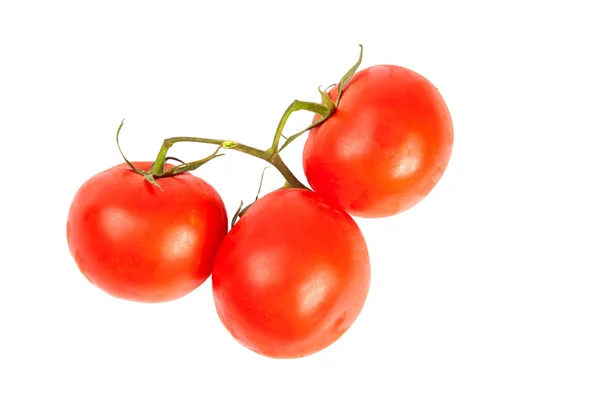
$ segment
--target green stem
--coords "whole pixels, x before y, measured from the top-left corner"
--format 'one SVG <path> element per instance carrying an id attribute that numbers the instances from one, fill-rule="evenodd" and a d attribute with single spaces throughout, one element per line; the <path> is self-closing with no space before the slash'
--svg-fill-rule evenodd
<path id="1" fill-rule="evenodd" d="M 322 104 L 306 102 L 295 100 L 288 108 L 284 114 L 278 126 L 272 147 L 267 151 L 274 152 L 280 152 L 300 136 L 304 133 L 326 122 L 336 111 L 341 99 L 343 92 L 347 85 L 358 69 L 362 61 L 363 53 L 363 46 L 359 44 L 360 50 L 358 60 L 346 73 L 341 79 L 337 86 L 338 90 L 338 94 L 337 101 L 334 103 L 327 92 L 328 88 L 324 91 L 319 88 L 319 92 L 322 99 Z M 307 110 L 320 115 L 319 119 L 309 126 L 296 134 L 289 136 L 281 147 L 279 147 L 279 142 L 282 135 L 283 128 L 289 117 L 294 112 L 302 109 Z"/>
<path id="2" fill-rule="evenodd" d="M 331 112 L 327 115 L 323 116 L 313 123 L 301 131 L 295 134 L 288 137 L 284 143 L 279 149 L 279 153 L 282 151 L 296 139 L 304 133 L 322 124 L 330 118 L 333 114 L 333 112 Z"/>
<path id="3" fill-rule="evenodd" d="M 275 153 L 268 161 L 272 165 L 282 174 L 286 181 L 291 187 L 296 188 L 309 189 L 304 185 L 295 177 L 291 171 L 283 161 L 278 153 Z"/>
<path id="4" fill-rule="evenodd" d="M 243 201 L 240 202 L 240 204 L 233 217 L 232 218 L 231 225 L 232 229 L 238 219 L 242 217 L 245 213 L 259 198 L 262 187 L 263 182 L 266 169 L 270 167 L 265 167 L 262 172 L 258 190 L 255 198 L 254 202 L 245 207 L 243 207 Z M 287 180 L 285 184 L 288 184 Z"/>
<path id="5" fill-rule="evenodd" d="M 159 175 L 157 175 L 157 178 L 162 178 L 176 175 L 185 172 L 191 171 L 196 169 L 213 159 L 225 155 L 223 154 L 217 154 L 221 148 L 220 145 L 215 152 L 209 156 L 203 159 L 188 163 L 183 163 L 168 170 L 163 172 Z"/>
<path id="6" fill-rule="evenodd" d="M 363 45 L 359 43 L 360 50 L 359 57 L 357 61 L 350 69 L 341 79 L 338 85 L 338 97 L 335 105 L 338 106 L 340 102 L 342 95 L 343 91 L 352 77 L 353 77 L 362 62 L 363 54 Z"/>
<path id="7" fill-rule="evenodd" d="M 181 142 L 192 142 L 210 144 L 217 145 L 227 149 L 231 149 L 245 153 L 262 159 L 266 159 L 266 152 L 262 150 L 236 142 L 235 141 L 204 138 L 192 137 L 173 137 L 164 140 L 159 156 L 161 156 L 164 147 L 168 149 L 173 146 L 173 144 Z"/>
<path id="8" fill-rule="evenodd" d="M 319 88 L 322 104 L 318 103 L 296 100 L 287 108 L 278 124 L 271 147 L 265 151 L 233 141 L 193 137 L 173 137 L 164 140 L 155 161 L 148 171 L 139 170 L 124 156 L 119 144 L 119 134 L 122 127 L 123 120 L 117 131 L 117 145 L 123 158 L 128 165 L 152 184 L 160 188 L 155 179 L 171 176 L 194 170 L 209 161 L 223 154 L 218 154 L 220 148 L 231 149 L 248 154 L 261 159 L 273 165 L 283 176 L 286 180 L 285 187 L 308 188 L 297 179 L 280 157 L 280 152 L 303 133 L 316 127 L 328 120 L 335 112 L 342 96 L 343 91 L 362 62 L 363 48 L 360 44 L 360 52 L 358 60 L 342 78 L 338 84 L 338 97 L 335 103 L 327 93 Z M 167 157 L 168 150 L 177 142 L 192 142 L 210 144 L 219 146 L 215 152 L 206 158 L 188 163 L 184 163 L 164 171 L 165 162 L 171 157 Z M 284 128 L 291 114 L 300 110 L 310 111 L 321 116 L 318 120 L 303 130 L 286 138 L 283 134 Z M 286 140 L 280 148 L 281 136 Z"/>
<path id="9" fill-rule="evenodd" d="M 241 152 L 263 160 L 274 166 L 283 176 L 292 187 L 309 189 L 300 182 L 283 161 L 280 156 L 276 153 L 271 154 L 267 151 L 262 150 L 230 140 L 223 140 L 193 137 L 173 137 L 164 140 L 157 157 L 151 172 L 157 179 L 162 177 L 171 176 L 196 169 L 211 159 L 221 155 L 217 153 L 220 148 L 230 149 Z M 164 171 L 164 165 L 166 156 L 168 151 L 174 144 L 180 142 L 191 142 L 218 145 L 219 149 L 210 156 L 204 159 L 188 163 L 175 167 L 168 171 Z"/>
<path id="10" fill-rule="evenodd" d="M 310 111 L 314 113 L 318 114 L 324 117 L 329 114 L 329 109 L 322 104 L 317 103 L 298 100 L 294 100 L 286 110 L 283 115 L 277 127 L 275 135 L 272 144 L 271 148 L 267 150 L 268 153 L 273 154 L 278 152 L 280 139 L 282 135 L 283 130 L 288 120 L 292 113 L 296 111 L 303 110 Z"/>
<path id="11" fill-rule="evenodd" d="M 165 140 L 162 146 L 150 171 L 149 172 L 154 176 L 161 176 L 164 172 L 164 165 L 166 161 L 167 153 L 169 149 L 172 145 Z"/>

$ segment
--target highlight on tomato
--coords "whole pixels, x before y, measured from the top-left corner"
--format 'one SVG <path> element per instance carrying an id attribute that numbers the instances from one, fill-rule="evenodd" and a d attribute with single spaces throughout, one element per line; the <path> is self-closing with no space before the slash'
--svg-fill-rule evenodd
<path id="1" fill-rule="evenodd" d="M 274 358 L 295 358 L 310 355 L 327 347 L 340 338 L 356 320 L 366 300 L 370 283 L 370 263 L 367 247 L 362 234 L 355 222 L 347 213 L 332 206 L 316 193 L 305 189 L 285 188 L 267 194 L 254 203 L 226 236 L 216 257 L 212 278 L 214 300 L 219 317 L 232 336 L 245 346 L 257 353 Z"/>

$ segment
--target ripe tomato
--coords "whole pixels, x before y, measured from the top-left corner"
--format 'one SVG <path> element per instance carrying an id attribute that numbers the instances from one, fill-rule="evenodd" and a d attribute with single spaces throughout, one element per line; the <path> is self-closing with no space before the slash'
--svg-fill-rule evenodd
<path id="1" fill-rule="evenodd" d="M 280 189 L 266 195 L 253 204 L 225 238 L 217 255 L 212 278 L 214 299 L 219 317 L 231 334 L 241 343 L 255 352 L 274 358 L 294 358 L 308 355 L 326 347 L 338 339 L 356 320 L 365 302 L 370 282 L 370 264 L 366 243 L 357 225 L 348 214 L 329 205 L 315 192 L 302 189 Z"/>
<path id="2" fill-rule="evenodd" d="M 67 238 L 70 251 L 82 273 L 95 285 L 106 292 L 119 298 L 141 302 L 161 302 L 176 299 L 192 291 L 208 278 L 218 248 L 227 231 L 227 215 L 222 199 L 213 187 L 201 179 L 188 173 L 158 180 L 164 191 L 152 185 L 124 163 L 96 175 L 83 184 L 76 194 L 69 211 L 67 225 Z M 133 164 L 140 169 L 148 169 L 151 163 L 139 162 Z"/>
<path id="3" fill-rule="evenodd" d="M 303 165 L 308 182 L 314 190 L 324 196 L 328 201 L 341 207 L 352 215 L 363 217 L 382 217 L 394 215 L 411 208 L 423 199 L 437 183 L 446 169 L 450 158 L 453 145 L 453 126 L 448 108 L 438 90 L 424 77 L 408 69 L 397 66 L 381 65 L 365 69 L 354 75 L 344 90 L 338 109 L 326 122 L 311 131 L 304 148 Z M 329 93 L 333 100 L 337 99 L 337 87 Z"/>

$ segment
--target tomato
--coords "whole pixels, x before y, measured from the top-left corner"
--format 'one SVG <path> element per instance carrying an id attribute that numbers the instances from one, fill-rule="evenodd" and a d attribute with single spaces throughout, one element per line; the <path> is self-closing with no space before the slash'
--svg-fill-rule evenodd
<path id="1" fill-rule="evenodd" d="M 253 204 L 227 235 L 220 248 L 215 261 L 212 279 L 214 299 L 218 316 L 234 338 L 253 351 L 272 358 L 297 358 L 317 352 L 335 342 L 356 320 L 366 300 L 370 282 L 370 263 L 367 247 L 360 229 L 348 214 L 327 204 L 320 195 L 306 189 L 280 189 L 266 195 Z"/>
<path id="2" fill-rule="evenodd" d="M 303 167 L 310 186 L 333 204 L 338 205 L 352 215 L 362 217 L 383 217 L 398 214 L 416 205 L 433 189 L 445 171 L 451 155 L 454 137 L 453 125 L 447 105 L 438 91 L 427 79 L 415 72 L 399 66 L 379 65 L 362 70 L 355 74 L 345 88 L 338 108 L 330 118 L 310 132 L 303 153 Z M 331 98 L 337 100 L 337 86 L 330 91 Z"/>
<path id="3" fill-rule="evenodd" d="M 70 251 L 83 275 L 95 285 L 115 297 L 138 302 L 164 302 L 184 296 L 196 288 L 209 277 L 218 248 L 228 229 L 226 212 L 222 199 L 213 187 L 203 180 L 188 173 L 158 180 L 163 191 L 151 184 L 125 164 L 121 164 L 96 175 L 83 184 L 76 194 L 69 210 L 67 225 L 67 238 Z M 133 163 L 137 168 L 148 170 L 150 162 Z"/>

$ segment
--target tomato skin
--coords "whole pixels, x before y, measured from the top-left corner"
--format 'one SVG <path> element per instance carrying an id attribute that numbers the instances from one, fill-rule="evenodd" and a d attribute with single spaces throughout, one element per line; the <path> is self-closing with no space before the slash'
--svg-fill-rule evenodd
<path id="1" fill-rule="evenodd" d="M 379 65 L 362 70 L 355 74 L 346 87 L 337 110 L 327 121 L 310 132 L 303 153 L 303 168 L 310 186 L 333 204 L 338 205 L 352 215 L 362 217 L 386 217 L 405 211 L 420 202 L 435 186 L 445 171 L 450 159 L 454 140 L 454 132 L 451 116 L 444 100 L 438 91 L 426 78 L 411 70 L 399 66 Z M 337 99 L 337 86 L 329 92 L 333 100 Z"/>
<path id="2" fill-rule="evenodd" d="M 188 173 L 158 180 L 164 192 L 151 184 L 125 164 L 121 164 L 95 175 L 83 184 L 76 194 L 70 208 L 67 223 L 67 239 L 70 251 L 80 270 L 94 285 L 115 297 L 132 301 L 152 303 L 170 301 L 186 295 L 205 281 L 212 272 L 212 264 L 219 246 L 227 231 L 227 215 L 222 199 L 213 187 L 203 180 Z M 136 168 L 148 170 L 150 162 L 134 162 Z"/>
<path id="3" fill-rule="evenodd" d="M 280 189 L 266 195 L 251 206 L 226 237 L 221 246 L 216 259 L 212 278 L 214 299 L 219 317 L 234 338 L 253 351 L 272 358 L 295 358 L 309 355 L 323 349 L 341 337 L 357 318 L 366 300 L 370 282 L 370 264 L 367 246 L 359 228 L 348 214 L 329 205 L 317 193 L 302 189 Z"/>

